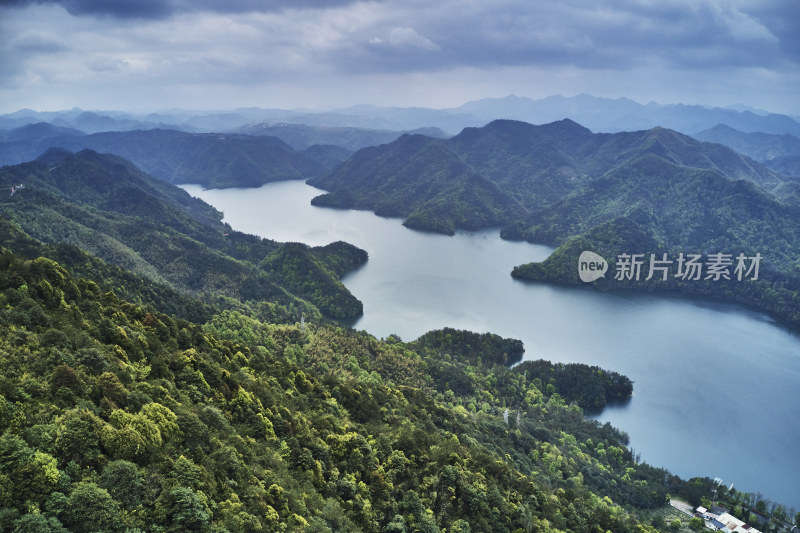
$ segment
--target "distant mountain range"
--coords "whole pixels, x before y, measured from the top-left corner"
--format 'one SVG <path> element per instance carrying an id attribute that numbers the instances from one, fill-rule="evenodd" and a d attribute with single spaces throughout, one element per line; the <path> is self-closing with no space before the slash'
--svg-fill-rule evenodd
<path id="1" fill-rule="evenodd" d="M 45 122 L 90 133 L 160 128 L 194 132 L 233 132 L 257 124 L 298 124 L 321 128 L 341 127 L 374 130 L 406 131 L 435 127 L 451 135 L 459 133 L 465 127 L 482 126 L 496 119 L 510 119 L 540 124 L 568 118 L 585 126 L 595 132 L 615 132 L 647 129 L 662 126 L 690 135 L 724 124 L 744 132 L 759 132 L 800 136 L 800 123 L 792 117 L 753 110 L 684 105 L 641 104 L 625 98 L 613 99 L 582 95 L 569 97 L 553 96 L 536 100 L 510 95 L 503 98 L 488 98 L 467 103 L 455 108 L 443 109 L 386 107 L 362 105 L 325 111 L 243 108 L 227 111 L 204 111 L 170 110 L 148 114 L 137 114 L 117 112 L 91 112 L 78 109 L 55 112 L 39 112 L 27 109 L 0 116 L 0 130 L 11 130 L 30 123 Z"/>
<path id="2" fill-rule="evenodd" d="M 238 187 L 255 187 L 271 181 L 307 178 L 331 169 L 346 159 L 351 152 L 341 147 L 315 145 L 300 151 L 294 149 L 276 137 L 232 134 L 200 134 L 161 129 L 98 133 L 87 135 L 75 130 L 44 123 L 37 123 L 20 127 L 8 133 L 4 142 L 0 142 L 0 160 L 5 164 L 15 164 L 35 159 L 49 148 L 56 147 L 75 152 L 85 149 L 114 154 L 126 158 L 146 172 L 171 183 L 195 183 L 211 188 Z"/>
<path id="3" fill-rule="evenodd" d="M 722 124 L 698 133 L 693 136 L 703 141 L 723 144 L 745 155 L 786 176 L 800 179 L 800 138 L 790 134 L 777 135 L 759 132 L 746 133 Z"/>
<path id="4" fill-rule="evenodd" d="M 553 96 L 537 100 L 511 95 L 503 98 L 486 98 L 448 109 L 382 107 L 361 105 L 327 111 L 242 108 L 229 111 L 198 111 L 171 110 L 155 113 L 94 112 L 77 109 L 44 113 L 27 109 L 0 116 L 0 165 L 12 165 L 35 159 L 50 147 L 61 147 L 74 152 L 86 148 L 125 157 L 150 174 L 173 183 L 196 183 L 208 187 L 258 186 L 273 180 L 312 178 L 333 169 L 358 149 L 390 143 L 407 132 L 441 139 L 460 133 L 464 128 L 481 127 L 498 118 L 541 124 L 568 118 L 595 132 L 638 131 L 662 126 L 706 141 L 722 143 L 789 177 L 800 177 L 800 124 L 794 118 L 746 108 L 738 109 L 680 105 L 640 104 L 626 98 L 612 99 L 581 95 L 571 97 Z M 798 188 L 791 184 L 783 192 L 792 194 Z"/>
<path id="5" fill-rule="evenodd" d="M 311 178 L 310 183 L 330 192 L 314 199 L 316 205 L 369 209 L 379 214 L 405 217 L 406 226 L 450 234 L 459 228 L 503 227 L 503 236 L 560 246 L 544 264 L 515 269 L 518 278 L 577 283 L 573 256 L 579 246 L 592 246 L 609 257 L 634 248 L 637 253 L 671 253 L 691 249 L 703 253 L 769 250 L 764 269 L 772 280 L 725 289 L 726 299 L 742 300 L 800 324 L 800 281 L 795 265 L 800 247 L 800 193 L 798 141 L 800 126 L 792 117 L 744 110 L 649 104 L 644 106 L 625 99 L 613 100 L 584 96 L 536 100 L 514 97 L 481 100 L 448 110 L 359 106 L 327 112 L 242 109 L 226 113 L 192 113 L 175 111 L 138 117 L 118 113 L 98 115 L 76 110 L 51 114 L 24 110 L 0 118 L 0 125 L 15 125 L 0 134 L 0 160 L 5 164 L 32 159 L 54 146 L 74 153 L 87 148 L 124 157 L 154 176 L 171 183 L 196 183 L 209 187 L 256 186 L 275 180 Z M 167 123 L 188 130 L 226 125 L 228 133 L 202 133 L 157 128 L 84 134 L 92 127 L 144 128 Z M 277 278 L 303 288 L 303 279 L 282 271 L 280 253 L 261 266 Z M 669 283 L 646 287 L 716 295 L 717 287 Z M 517 120 L 488 118 L 508 115 L 540 122 L 549 117 L 584 117 L 591 129 L 565 118 L 539 126 Z M 718 143 L 701 142 L 675 130 L 681 130 Z M 55 167 L 52 151 L 38 161 Z M 597 287 L 616 286 L 612 281 L 597 280 Z M 425 127 L 425 134 L 400 132 Z M 447 133 L 464 126 L 460 133 L 447 139 Z"/>
<path id="6" fill-rule="evenodd" d="M 450 135 L 437 127 L 421 128 L 410 131 L 381 130 L 350 127 L 320 126 L 310 126 L 302 124 L 278 123 L 264 122 L 243 126 L 232 131 L 240 134 L 277 137 L 296 150 L 301 151 L 315 145 L 338 146 L 353 152 L 364 147 L 373 146 L 392 142 L 404 133 L 413 133 L 439 138 L 446 138 Z"/>
<path id="7" fill-rule="evenodd" d="M 664 105 L 653 103 L 642 105 L 626 98 L 612 99 L 594 97 L 586 94 L 572 97 L 553 96 L 537 100 L 513 96 L 497 99 L 485 99 L 465 104 L 457 109 L 462 113 L 488 120 L 505 118 L 540 124 L 568 118 L 581 124 L 595 132 L 612 132 L 644 130 L 660 126 L 690 135 L 723 124 L 745 132 L 760 132 L 800 136 L 800 124 L 793 118 L 785 115 L 766 113 L 756 113 L 750 110 L 740 111 L 732 109 L 679 104 L 673 105 Z"/>

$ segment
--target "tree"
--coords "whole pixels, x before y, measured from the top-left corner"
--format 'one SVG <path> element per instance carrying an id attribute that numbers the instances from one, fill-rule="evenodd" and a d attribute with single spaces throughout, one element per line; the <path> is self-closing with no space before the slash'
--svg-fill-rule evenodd
<path id="1" fill-rule="evenodd" d="M 31 513 L 23 516 L 14 522 L 14 526 L 13 533 L 67 533 L 67 531 L 57 519 L 53 517 L 46 517 L 39 513 Z"/>
<path id="2" fill-rule="evenodd" d="M 452 533 L 471 533 L 471 529 L 469 523 L 462 519 L 458 519 L 454 521 L 449 530 Z"/>
<path id="3" fill-rule="evenodd" d="M 201 475 L 201 469 L 190 460 L 183 455 L 182 455 L 174 462 L 172 470 L 170 473 L 170 477 L 174 478 L 179 485 L 193 489 L 196 489 Z"/>
<path id="4" fill-rule="evenodd" d="M 73 489 L 68 498 L 67 502 L 66 523 L 67 527 L 78 533 L 88 533 L 98 531 L 117 531 L 122 525 L 120 514 L 119 504 L 112 498 L 108 491 L 91 482 L 81 482 Z"/>
<path id="5" fill-rule="evenodd" d="M 695 531 L 702 531 L 705 527 L 703 519 L 702 519 L 698 517 L 693 517 L 690 519 L 689 526 L 690 528 Z"/>
<path id="6" fill-rule="evenodd" d="M 60 459 L 75 460 L 81 464 L 89 464 L 94 462 L 100 453 L 99 444 L 99 434 L 105 423 L 92 413 L 87 410 L 76 410 L 67 411 L 58 421 L 58 431 L 56 441 L 56 448 L 60 453 Z"/>
<path id="7" fill-rule="evenodd" d="M 145 487 L 137 466 L 129 461 L 123 460 L 118 460 L 110 463 L 105 467 L 99 479 L 99 486 L 107 490 L 115 500 L 119 501 L 125 508 L 130 509 L 134 508 L 139 505 Z"/>
<path id="8" fill-rule="evenodd" d="M 184 487 L 176 487 L 170 492 L 169 497 L 170 503 L 168 514 L 171 523 L 176 531 L 193 530 L 200 530 L 209 523 L 211 516 L 209 512 L 197 494 L 191 489 Z"/>
<path id="9" fill-rule="evenodd" d="M 529 505 L 527 503 L 519 506 L 520 516 L 520 522 L 522 527 L 525 532 L 529 533 L 533 531 L 535 527 L 536 522 L 536 518 Z"/>
<path id="10" fill-rule="evenodd" d="M 394 517 L 392 521 L 387 524 L 384 530 L 387 533 L 406 533 L 406 522 L 403 516 L 398 514 Z"/>
<path id="11" fill-rule="evenodd" d="M 22 438 L 7 432 L 0 440 L 0 473 L 11 488 L 9 495 L 19 502 L 32 501 L 43 501 L 47 495 L 54 491 L 59 481 L 60 477 L 56 459 L 49 454 L 36 450 L 31 449 Z"/>

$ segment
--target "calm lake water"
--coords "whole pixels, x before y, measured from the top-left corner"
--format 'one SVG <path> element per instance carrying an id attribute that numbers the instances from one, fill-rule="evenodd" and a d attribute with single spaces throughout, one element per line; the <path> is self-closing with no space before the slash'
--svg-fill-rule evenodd
<path id="1" fill-rule="evenodd" d="M 409 230 L 397 219 L 380 218 L 369 212 L 311 207 L 310 199 L 322 192 L 298 181 L 272 183 L 257 189 L 202 190 L 198 185 L 183 188 L 225 212 L 225 221 L 238 230 L 277 240 L 322 245 L 342 239 L 368 251 L 369 263 L 344 277 L 345 286 L 364 303 L 364 315 L 352 325 L 381 338 L 393 334 L 410 341 L 429 330 L 447 326 L 522 339 L 526 350 L 525 358 L 593 364 L 625 374 L 634 381 L 634 396 L 627 404 L 607 408 L 593 417 L 628 432 L 631 446 L 647 462 L 685 477 L 715 476 L 745 492 L 758 491 L 771 500 L 800 509 L 800 337 L 781 328 L 764 315 L 728 305 L 640 294 L 603 294 L 588 288 L 569 288 L 514 281 L 509 274 L 515 265 L 546 258 L 551 248 L 499 239 L 499 231 L 462 232 L 452 237 Z"/>

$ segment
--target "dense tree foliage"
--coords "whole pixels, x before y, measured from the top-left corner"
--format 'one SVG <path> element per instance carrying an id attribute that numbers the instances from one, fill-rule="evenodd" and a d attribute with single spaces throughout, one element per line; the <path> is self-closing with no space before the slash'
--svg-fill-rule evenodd
<path id="1" fill-rule="evenodd" d="M 668 492 L 692 491 L 697 486 L 637 460 L 621 431 L 585 418 L 578 402 L 595 397 L 598 376 L 606 393 L 625 387 L 624 377 L 597 369 L 552 367 L 539 363 L 508 368 L 523 353 L 520 341 L 448 329 L 429 333 L 408 344 L 395 337 L 382 340 L 323 321 L 321 312 L 346 314 L 354 303 L 330 281 L 367 260 L 363 251 L 340 242 L 321 248 L 281 244 L 230 232 L 202 205 L 191 207 L 149 188 L 152 184 L 121 160 L 85 153 L 74 156 L 50 153 L 51 159 L 3 170 L 6 179 L 24 178 L 32 186 L 0 205 L 6 216 L 0 223 L 0 533 L 30 531 L 228 531 L 499 531 L 647 532 L 661 529 L 640 516 L 665 505 Z M 104 251 L 117 250 L 139 268 L 134 273 L 81 250 L 95 239 L 106 239 Z M 154 216 L 135 211 L 138 200 L 147 201 Z M 93 180 L 80 201 L 81 175 Z M 308 313 L 306 324 L 296 324 L 299 313 Z"/>
<path id="2" fill-rule="evenodd" d="M 563 397 L 566 402 L 574 402 L 584 408 L 603 408 L 609 401 L 629 399 L 633 390 L 633 382 L 624 375 L 597 367 L 578 363 L 554 363 L 544 360 L 529 360 L 521 363 L 513 370 L 523 373 L 531 379 L 538 379 L 545 388 L 552 385 L 557 393 Z"/>
<path id="3" fill-rule="evenodd" d="M 41 256 L 54 260 L 67 267 L 77 275 L 95 280 L 103 292 L 111 291 L 123 298 L 137 304 L 149 306 L 184 319 L 202 323 L 211 318 L 216 312 L 215 306 L 178 290 L 171 286 L 131 272 L 92 256 L 74 245 L 61 243 L 43 244 L 31 238 L 12 222 L 0 218 L 0 245 L 14 250 L 20 255 L 28 259 L 34 259 Z M 219 299 L 217 305 L 223 307 L 232 302 Z"/>
<path id="4" fill-rule="evenodd" d="M 504 338 L 492 333 L 477 334 L 469 331 L 444 328 L 444 329 L 427 332 L 411 344 L 413 348 L 421 353 L 433 353 L 447 354 L 473 366 L 477 366 L 482 363 L 487 366 L 499 364 L 509 366 L 520 361 L 524 353 L 523 343 L 519 340 Z"/>
<path id="5" fill-rule="evenodd" d="M 0 384 L 0 530 L 13 532 L 35 527 L 75 531 L 160 530 L 459 531 L 591 530 L 595 526 L 616 531 L 648 531 L 625 506 L 661 506 L 665 500 L 664 471 L 636 463 L 617 430 L 585 420 L 578 408 L 568 406 L 557 393 L 537 388 L 536 381 L 500 365 L 489 368 L 432 351 L 422 356 L 401 342 L 382 342 L 362 333 L 321 325 L 304 328 L 270 324 L 227 310 L 203 326 L 125 301 L 47 258 L 28 259 L 4 249 L 0 257 L 0 352 L 4 371 Z M 463 394 L 441 386 L 450 374 L 461 374 L 472 388 Z M 441 369 L 435 377 L 428 370 L 434 365 Z M 504 408 L 512 413 L 504 423 Z"/>
<path id="6" fill-rule="evenodd" d="M 487 226 L 500 226 L 510 214 L 523 212 L 522 207 L 490 181 L 476 173 L 448 146 L 448 142 L 419 135 L 405 135 L 393 143 L 361 150 L 330 174 L 310 180 L 310 184 L 332 191 L 311 200 L 316 205 L 374 210 L 380 216 L 408 216 L 405 225 L 452 235 L 456 228 L 477 229 Z"/>
<path id="7" fill-rule="evenodd" d="M 723 146 L 704 143 L 662 128 L 639 132 L 595 134 L 568 119 L 540 126 L 508 120 L 497 120 L 481 128 L 466 128 L 458 135 L 446 140 L 408 134 L 389 144 L 362 149 L 336 169 L 309 182 L 331 192 L 314 200 L 316 204 L 373 210 L 378 214 L 408 217 L 408 222 L 417 228 L 448 233 L 454 228 L 474 229 L 482 227 L 520 223 L 520 228 L 508 236 L 527 237 L 526 229 L 537 224 L 539 213 L 551 209 L 558 210 L 562 201 L 589 188 L 602 185 L 605 175 L 636 161 L 645 154 L 654 155 L 676 167 L 712 171 L 733 180 L 745 179 L 769 189 L 777 187 L 783 181 L 779 175 Z M 602 207 L 613 209 L 628 209 L 629 202 L 615 206 L 604 200 Z M 577 221 L 588 223 L 598 221 L 578 216 Z M 637 179 L 627 184 L 635 188 Z"/>
<path id="8" fill-rule="evenodd" d="M 325 247 L 313 248 L 297 243 L 287 243 L 264 258 L 259 266 L 279 283 L 297 295 L 312 302 L 327 316 L 339 318 L 353 318 L 363 314 L 362 304 L 338 281 L 340 275 L 367 261 L 366 252 L 346 243 L 339 242 Z"/>
<path id="9" fill-rule="evenodd" d="M 677 267 L 674 260 L 682 252 L 666 247 L 654 233 L 628 217 L 622 217 L 602 224 L 580 235 L 569 238 L 544 261 L 517 266 L 512 270 L 512 276 L 524 280 L 545 281 L 566 284 L 582 284 L 578 277 L 578 258 L 584 250 L 594 251 L 606 259 L 609 266 L 606 276 L 591 283 L 598 290 L 668 291 L 736 303 L 766 311 L 794 326 L 800 325 L 800 277 L 793 271 L 794 267 L 785 258 L 783 266 L 779 263 L 782 249 L 789 253 L 789 243 L 797 239 L 797 235 L 787 235 L 778 246 L 739 247 L 731 242 L 728 246 L 721 240 L 717 248 L 705 248 L 708 254 L 728 250 L 733 258 L 740 253 L 751 256 L 766 250 L 760 266 L 758 279 L 746 278 L 738 280 L 730 266 L 731 278 L 705 279 L 706 273 L 698 280 L 676 277 Z M 619 254 L 631 254 L 630 250 L 644 250 L 644 262 L 639 279 L 615 279 Z M 662 258 L 665 254 L 673 259 L 665 281 L 659 273 L 651 279 L 647 279 L 651 253 L 657 258 Z M 776 220 L 776 227 L 787 227 L 794 223 L 787 219 L 781 223 Z"/>

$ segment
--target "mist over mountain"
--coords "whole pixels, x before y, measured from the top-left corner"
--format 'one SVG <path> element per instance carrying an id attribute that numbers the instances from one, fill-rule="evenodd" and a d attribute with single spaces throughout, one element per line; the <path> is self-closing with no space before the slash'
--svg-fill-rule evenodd
<path id="1" fill-rule="evenodd" d="M 585 94 L 571 97 L 552 96 L 538 100 L 514 96 L 502 98 L 489 98 L 467 103 L 456 110 L 487 120 L 498 118 L 509 118 L 538 124 L 569 118 L 596 132 L 616 132 L 648 129 L 659 126 L 690 135 L 723 123 L 745 132 L 759 132 L 800 135 L 800 124 L 794 119 L 785 115 L 765 113 L 757 114 L 750 110 L 737 111 L 733 109 L 680 104 L 664 105 L 653 102 L 643 105 L 626 98 L 613 99 L 596 97 Z"/>
<path id="2" fill-rule="evenodd" d="M 723 144 L 739 152 L 752 158 L 777 172 L 787 176 L 800 179 L 800 138 L 791 134 L 785 134 L 779 135 L 760 132 L 746 133 L 722 124 L 720 124 L 712 128 L 698 133 L 693 136 L 703 141 Z"/>
<path id="3" fill-rule="evenodd" d="M 314 145 L 327 145 L 338 146 L 353 152 L 364 147 L 380 145 L 393 141 L 405 133 L 425 135 L 429 137 L 444 138 L 449 136 L 446 132 L 436 127 L 421 128 L 410 131 L 384 130 L 351 127 L 321 126 L 312 126 L 299 124 L 262 122 L 236 128 L 232 132 L 249 135 L 260 135 L 273 136 L 279 138 L 296 150 L 304 150 Z"/>
<path id="4" fill-rule="evenodd" d="M 38 122 L 24 125 L 11 130 L 2 132 L 0 139 L 6 140 L 7 138 L 10 142 L 19 141 L 33 141 L 68 136 L 82 136 L 86 133 L 75 128 L 59 126 L 45 122 Z"/>
<path id="5" fill-rule="evenodd" d="M 658 126 L 666 127 L 689 135 L 723 124 L 744 132 L 760 132 L 800 136 L 800 123 L 793 117 L 756 110 L 746 106 L 724 108 L 679 104 L 664 105 L 653 102 L 642 104 L 626 98 L 611 99 L 582 94 L 568 97 L 557 95 L 536 99 L 511 95 L 501 98 L 487 98 L 469 102 L 453 108 L 435 109 L 419 107 L 388 107 L 360 105 L 321 111 L 304 109 L 241 108 L 232 110 L 196 111 L 175 109 L 146 114 L 125 113 L 112 111 L 88 112 L 80 109 L 52 112 L 39 112 L 27 109 L 0 116 L 0 129 L 12 129 L 26 124 L 44 121 L 81 130 L 87 133 L 159 128 L 196 132 L 226 132 L 261 123 L 290 124 L 318 127 L 340 127 L 376 130 L 409 131 L 431 127 L 439 128 L 451 136 L 468 127 L 482 126 L 495 119 L 510 119 L 539 124 L 569 118 L 596 132 L 614 132 L 649 129 Z"/>
<path id="6" fill-rule="evenodd" d="M 194 183 L 209 187 L 255 187 L 271 181 L 304 178 L 317 175 L 336 166 L 351 153 L 345 149 L 334 146 L 315 146 L 303 151 L 296 151 L 276 137 L 227 134 L 196 134 L 169 130 L 153 129 L 124 132 L 108 132 L 85 135 L 80 134 L 52 136 L 50 132 L 40 137 L 27 137 L 20 140 L 12 136 L 0 145 L 0 159 L 7 164 L 16 164 L 36 158 L 49 148 L 58 147 L 75 152 L 88 148 L 103 153 L 112 153 L 128 159 L 146 172 L 171 183 Z M 34 126 L 40 129 L 48 129 L 54 126 Z"/>

